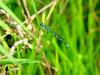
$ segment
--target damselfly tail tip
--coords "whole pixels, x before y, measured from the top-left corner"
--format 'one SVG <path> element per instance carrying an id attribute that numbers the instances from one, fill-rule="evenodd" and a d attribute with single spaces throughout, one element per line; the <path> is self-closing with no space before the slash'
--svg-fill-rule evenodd
<path id="1" fill-rule="evenodd" d="M 68 49 L 69 47 L 69 46 L 66 42 L 65 45 Z"/>

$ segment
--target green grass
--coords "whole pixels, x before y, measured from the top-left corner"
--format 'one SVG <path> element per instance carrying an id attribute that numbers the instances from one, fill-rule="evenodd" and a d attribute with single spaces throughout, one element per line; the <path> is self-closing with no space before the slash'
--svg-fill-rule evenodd
<path id="1" fill-rule="evenodd" d="M 100 75 L 100 21 L 99 23 L 100 17 L 100 9 L 99 4 L 100 6 L 100 1 L 98 0 L 64 0 L 57 0 L 53 1 L 49 0 L 20 0 L 0 0 L 0 75 L 1 75 L 6 71 L 7 75 Z M 69 48 L 68 48 L 61 42 L 57 39 L 51 33 L 46 30 L 41 29 L 40 23 L 41 24 L 41 23 L 45 24 L 48 27 L 54 32 L 55 32 L 65 39 L 65 41 L 69 44 Z"/>

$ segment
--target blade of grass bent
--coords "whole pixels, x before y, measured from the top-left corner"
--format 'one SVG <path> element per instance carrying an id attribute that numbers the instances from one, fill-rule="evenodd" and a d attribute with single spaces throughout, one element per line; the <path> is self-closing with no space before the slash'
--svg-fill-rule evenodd
<path id="1" fill-rule="evenodd" d="M 12 11 L 2 2 L 0 2 L 0 8 L 4 9 L 16 22 L 27 32 L 30 33 L 32 32 L 29 31 L 28 30 L 23 24 Z"/>
<path id="2" fill-rule="evenodd" d="M 16 59 L 12 58 L 14 59 L 2 59 L 0 60 L 0 64 L 25 64 L 28 63 L 26 64 L 31 63 L 40 63 L 40 61 L 33 61 L 29 59 Z"/>

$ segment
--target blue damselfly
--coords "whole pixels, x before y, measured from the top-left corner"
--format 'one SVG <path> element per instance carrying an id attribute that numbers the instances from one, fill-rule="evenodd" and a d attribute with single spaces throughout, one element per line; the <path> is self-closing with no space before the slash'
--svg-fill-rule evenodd
<path id="1" fill-rule="evenodd" d="M 69 47 L 68 43 L 63 39 L 65 38 L 63 38 L 55 32 L 54 32 L 47 26 L 42 23 L 41 24 L 40 23 L 41 29 L 45 29 L 48 33 L 50 33 L 57 39 L 63 43 L 64 43 L 64 45 L 68 48 Z"/>

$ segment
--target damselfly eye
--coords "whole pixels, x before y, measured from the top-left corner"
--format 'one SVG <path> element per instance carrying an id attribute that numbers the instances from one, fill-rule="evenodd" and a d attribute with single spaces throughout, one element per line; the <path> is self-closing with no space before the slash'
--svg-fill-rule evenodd
<path id="1" fill-rule="evenodd" d="M 40 26 L 42 30 L 43 29 L 44 31 L 45 27 L 41 22 Z"/>
<path id="2" fill-rule="evenodd" d="M 50 28 L 41 23 L 40 25 L 42 30 L 43 29 L 44 31 L 44 28 L 47 32 L 51 32 Z"/>

